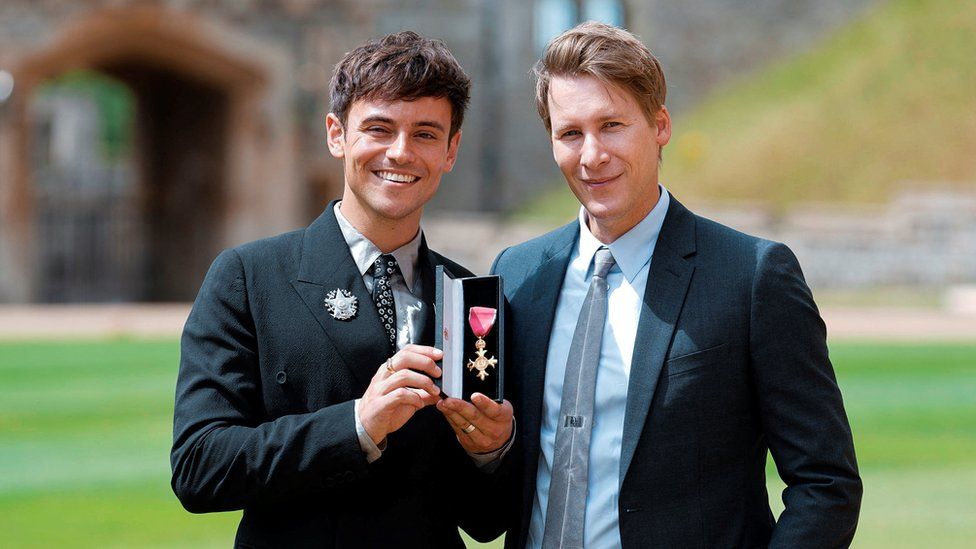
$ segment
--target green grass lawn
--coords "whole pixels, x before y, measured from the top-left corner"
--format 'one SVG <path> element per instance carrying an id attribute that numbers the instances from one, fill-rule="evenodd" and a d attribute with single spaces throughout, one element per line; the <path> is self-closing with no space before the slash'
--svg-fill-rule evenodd
<path id="1" fill-rule="evenodd" d="M 176 341 L 149 342 L 111 341 L 83 343 L 0 343 L 0 529 L 3 547 L 178 547 L 229 546 L 240 514 L 191 515 L 183 510 L 169 489 L 168 451 L 170 446 L 172 401 L 178 358 Z M 976 536 L 976 387 L 976 345 L 846 344 L 831 345 L 833 356 L 853 427 L 866 490 L 856 547 L 968 547 Z M 776 507 L 781 486 L 771 473 L 770 487 Z"/>

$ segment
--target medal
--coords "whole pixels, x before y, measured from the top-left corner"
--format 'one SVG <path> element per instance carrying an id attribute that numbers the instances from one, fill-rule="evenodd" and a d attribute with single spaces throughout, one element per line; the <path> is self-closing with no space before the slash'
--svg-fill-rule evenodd
<path id="1" fill-rule="evenodd" d="M 333 318 L 343 321 L 348 320 L 355 316 L 357 312 L 357 300 L 355 296 L 347 290 L 338 288 L 335 290 L 330 291 L 324 301 L 325 306 Z"/>
<path id="2" fill-rule="evenodd" d="M 468 321 L 474 335 L 478 338 L 475 343 L 477 357 L 468 361 L 467 367 L 469 371 L 477 369 L 478 373 L 476 375 L 481 381 L 485 380 L 488 375 L 487 370 L 488 366 L 495 368 L 498 361 L 495 357 L 487 358 L 485 349 L 486 343 L 483 338 L 492 330 L 497 316 L 497 310 L 493 308 L 483 307 L 471 307 L 469 313 L 469 317 Z"/>

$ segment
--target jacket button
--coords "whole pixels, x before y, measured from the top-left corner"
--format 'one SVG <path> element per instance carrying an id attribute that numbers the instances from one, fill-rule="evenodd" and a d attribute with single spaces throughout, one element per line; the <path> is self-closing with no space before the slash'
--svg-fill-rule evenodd
<path id="1" fill-rule="evenodd" d="M 276 376 L 276 380 L 278 384 L 283 384 L 287 381 L 287 376 L 286 372 L 282 371 L 279 371 Z"/>

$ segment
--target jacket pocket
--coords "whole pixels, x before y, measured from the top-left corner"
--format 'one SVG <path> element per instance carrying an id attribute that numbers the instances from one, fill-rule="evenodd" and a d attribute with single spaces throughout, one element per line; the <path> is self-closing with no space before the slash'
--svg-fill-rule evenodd
<path id="1" fill-rule="evenodd" d="M 728 356 L 727 355 L 729 345 L 728 342 L 684 354 L 677 357 L 671 358 L 666 361 L 666 366 L 669 376 L 672 376 L 689 372 L 720 361 Z"/>

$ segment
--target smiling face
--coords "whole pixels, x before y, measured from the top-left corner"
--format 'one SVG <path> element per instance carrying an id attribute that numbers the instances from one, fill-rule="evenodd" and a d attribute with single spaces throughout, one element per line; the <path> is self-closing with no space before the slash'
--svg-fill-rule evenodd
<path id="1" fill-rule="evenodd" d="M 449 137 L 452 110 L 447 98 L 422 97 L 415 100 L 376 101 L 356 100 L 349 109 L 345 126 L 333 113 L 327 116 L 328 143 L 331 154 L 343 160 L 345 184 L 341 209 L 344 216 L 370 239 L 370 229 L 399 232 L 408 240 L 415 236 L 425 204 L 436 192 L 442 176 L 453 168 L 460 140 L 460 131 Z"/>
<path id="2" fill-rule="evenodd" d="M 548 100 L 551 122 L 551 136 L 554 158 L 572 191 L 587 211 L 590 231 L 603 243 L 610 243 L 641 221 L 655 205 L 659 197 L 658 181 L 659 151 L 670 140 L 671 126 L 668 111 L 663 106 L 654 116 L 653 124 L 649 121 L 633 96 L 618 86 L 605 83 L 592 76 L 561 76 L 552 78 Z"/>

